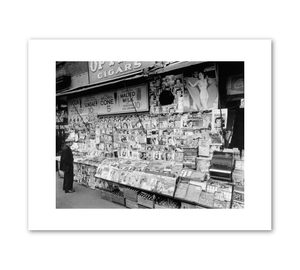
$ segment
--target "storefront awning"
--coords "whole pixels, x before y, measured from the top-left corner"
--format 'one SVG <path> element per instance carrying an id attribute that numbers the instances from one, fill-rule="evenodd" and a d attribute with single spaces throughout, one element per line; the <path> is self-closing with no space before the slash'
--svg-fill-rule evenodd
<path id="1" fill-rule="evenodd" d="M 74 88 L 62 91 L 56 94 L 56 97 L 60 97 L 83 92 L 93 89 L 117 83 L 136 79 L 144 77 L 154 76 L 160 74 L 166 73 L 171 71 L 180 69 L 199 64 L 203 63 L 205 62 L 195 61 L 178 61 L 176 62 L 168 62 L 170 63 L 166 65 L 168 66 L 160 67 L 153 67 L 149 70 L 148 71 L 144 70 L 140 70 L 135 73 L 131 73 L 130 76 L 126 75 L 125 76 L 116 78 L 116 79 L 101 83 L 88 84 L 88 85 L 76 87 Z"/>
<path id="2" fill-rule="evenodd" d="M 117 79 L 102 83 L 91 84 L 74 88 L 63 91 L 56 94 L 56 97 L 65 96 L 73 94 L 87 91 L 93 89 L 121 82 L 127 81 L 144 77 L 148 77 L 148 75 L 144 74 L 140 74 L 144 71 L 140 71 L 133 74 L 129 74 L 132 76 L 128 77 L 118 77 Z"/>
<path id="3" fill-rule="evenodd" d="M 169 72 L 175 70 L 184 68 L 200 64 L 205 62 L 201 61 L 181 61 L 179 62 L 174 62 L 165 67 L 160 68 L 154 71 L 150 71 L 149 74 L 150 75 L 160 74 Z"/>

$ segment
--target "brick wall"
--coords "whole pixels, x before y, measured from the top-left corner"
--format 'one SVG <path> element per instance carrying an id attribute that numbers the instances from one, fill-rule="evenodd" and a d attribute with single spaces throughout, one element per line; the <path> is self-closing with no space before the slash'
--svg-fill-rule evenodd
<path id="1" fill-rule="evenodd" d="M 69 89 L 88 84 L 88 66 L 87 62 L 61 62 L 56 65 L 56 78 L 61 76 L 63 75 L 67 75 L 71 76 L 71 80 L 70 85 L 66 88 L 64 89 Z"/>

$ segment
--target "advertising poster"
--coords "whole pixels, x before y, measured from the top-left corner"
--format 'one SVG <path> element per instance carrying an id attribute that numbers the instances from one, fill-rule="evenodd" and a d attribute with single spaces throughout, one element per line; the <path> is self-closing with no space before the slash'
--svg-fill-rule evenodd
<path id="1" fill-rule="evenodd" d="M 189 99 L 191 110 L 192 111 L 197 111 L 210 110 L 217 109 L 218 107 L 218 88 L 214 81 L 214 80 L 207 78 L 203 79 L 190 77 L 185 78 L 186 82 L 185 89 L 187 90 L 185 96 L 186 94 L 185 100 L 186 98 L 186 106 L 188 106 L 187 94 L 188 95 L 189 93 L 190 99 Z"/>
<path id="2" fill-rule="evenodd" d="M 96 115 L 102 115 L 115 114 L 128 113 L 137 111 L 140 112 L 149 110 L 148 97 L 148 89 L 146 84 L 136 86 L 117 90 L 113 92 L 102 93 L 95 95 L 87 96 L 80 98 L 72 99 L 68 101 L 68 110 L 69 118 L 71 121 L 80 121 L 82 120 L 79 114 L 83 117 L 83 120 L 87 122 L 91 119 Z"/>
<path id="3" fill-rule="evenodd" d="M 148 89 L 146 84 L 138 86 L 116 90 L 116 91 L 108 93 L 102 93 L 98 95 L 99 105 L 97 112 L 98 115 L 116 114 L 125 113 L 135 112 L 136 109 L 139 112 L 144 111 L 148 111 L 149 107 L 148 102 Z"/>
<path id="4" fill-rule="evenodd" d="M 77 116 L 78 114 L 82 115 L 86 115 L 94 113 L 96 113 L 99 107 L 99 103 L 97 95 L 90 95 L 92 96 L 87 96 L 79 98 L 69 100 L 68 103 L 68 112 L 69 116 Z"/>
<path id="5" fill-rule="evenodd" d="M 227 77 L 227 84 L 226 86 L 227 90 L 227 95 L 233 95 L 244 94 L 244 75 L 242 74 L 234 76 Z"/>

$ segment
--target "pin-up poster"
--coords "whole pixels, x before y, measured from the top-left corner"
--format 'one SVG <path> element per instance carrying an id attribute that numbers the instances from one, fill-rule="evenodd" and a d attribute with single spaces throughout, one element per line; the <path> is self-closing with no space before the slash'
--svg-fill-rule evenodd
<path id="1" fill-rule="evenodd" d="M 213 79 L 206 77 L 206 78 L 199 76 L 199 78 L 187 77 L 185 79 L 186 82 L 185 87 L 186 91 L 185 92 L 185 103 L 187 103 L 184 107 L 190 107 L 192 111 L 213 110 L 218 108 L 218 87 Z"/>

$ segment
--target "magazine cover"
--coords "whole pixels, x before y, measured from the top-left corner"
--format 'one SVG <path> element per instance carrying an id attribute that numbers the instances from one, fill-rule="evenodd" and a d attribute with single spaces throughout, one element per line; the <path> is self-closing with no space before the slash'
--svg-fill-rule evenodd
<path id="1" fill-rule="evenodd" d="M 154 117 L 152 117 L 151 120 L 151 128 L 153 129 L 157 129 L 158 127 L 157 119 Z"/>
<path id="2" fill-rule="evenodd" d="M 130 173 L 126 171 L 121 171 L 120 174 L 119 179 L 119 183 L 126 185 L 127 183 L 127 175 Z"/>
<path id="3" fill-rule="evenodd" d="M 101 178 L 102 170 L 102 164 L 100 164 L 97 168 L 95 176 Z"/>
<path id="4" fill-rule="evenodd" d="M 190 147 L 194 148 L 198 148 L 199 146 L 199 139 L 198 138 L 194 138 L 192 137 L 190 141 Z"/>
<path id="5" fill-rule="evenodd" d="M 118 169 L 116 169 L 112 171 L 111 174 L 111 181 L 113 181 L 117 183 L 119 182 L 119 180 L 120 170 Z"/>
<path id="6" fill-rule="evenodd" d="M 152 135 L 151 140 L 151 144 L 154 145 L 158 145 L 159 143 L 158 135 Z"/>
<path id="7" fill-rule="evenodd" d="M 214 195 L 213 193 L 209 193 L 204 191 L 202 191 L 200 195 L 198 203 L 202 205 L 209 206 L 209 207 L 213 207 L 214 203 Z"/>
<path id="8" fill-rule="evenodd" d="M 220 133 L 218 132 L 214 132 L 216 133 L 211 133 L 210 138 L 211 136 L 211 145 L 222 145 L 223 141 L 223 139 Z"/>
<path id="9" fill-rule="evenodd" d="M 191 178 L 196 181 L 204 181 L 206 178 L 206 173 L 200 172 L 202 171 L 195 170 L 193 171 L 192 172 L 192 173 L 190 177 Z"/>
<path id="10" fill-rule="evenodd" d="M 232 205 L 232 209 L 244 209 L 244 203 L 238 202 L 237 201 L 233 201 Z"/>
<path id="11" fill-rule="evenodd" d="M 110 168 L 110 166 L 103 166 L 100 178 L 107 179 Z"/>
<path id="12" fill-rule="evenodd" d="M 156 160 L 160 160 L 160 152 L 158 151 L 153 151 L 153 158 L 151 159 Z"/>
<path id="13" fill-rule="evenodd" d="M 116 170 L 118 170 L 114 167 L 110 166 L 108 167 L 108 171 L 106 179 L 111 181 L 112 180 L 112 176 L 114 175 Z"/>
<path id="14" fill-rule="evenodd" d="M 151 190 L 150 179 L 151 181 L 151 175 L 147 174 L 145 174 L 141 177 L 140 178 L 140 182 L 139 187 L 142 189 L 147 190 Z"/>
<path id="15" fill-rule="evenodd" d="M 186 196 L 189 184 L 188 185 L 188 181 L 181 181 L 178 185 L 176 190 L 175 197 L 184 199 Z"/>
<path id="16" fill-rule="evenodd" d="M 180 116 L 176 116 L 174 120 L 174 128 L 179 129 L 181 128 L 181 117 Z"/>
<path id="17" fill-rule="evenodd" d="M 197 165 L 196 166 L 197 170 L 198 170 L 203 173 L 207 173 L 209 172 L 210 164 L 210 159 L 197 158 L 196 161 Z"/>
<path id="18" fill-rule="evenodd" d="M 174 158 L 175 162 L 183 162 L 183 152 L 181 151 L 176 151 L 174 155 L 175 157 Z"/>
<path id="19" fill-rule="evenodd" d="M 169 177 L 163 176 L 158 176 L 156 191 L 156 192 L 164 194 L 171 196 L 173 196 L 175 189 L 176 182 L 176 178 Z"/>
<path id="20" fill-rule="evenodd" d="M 167 151 L 169 152 L 165 152 L 165 160 L 168 161 L 174 161 L 174 155 L 173 151 Z"/>
<path id="21" fill-rule="evenodd" d="M 209 140 L 200 139 L 199 141 L 198 152 L 198 156 L 209 157 L 209 153 L 210 145 Z"/>
<path id="22" fill-rule="evenodd" d="M 238 201 L 236 202 L 244 203 L 244 194 L 245 193 L 241 192 L 234 191 L 233 194 L 233 201 Z"/>
<path id="23" fill-rule="evenodd" d="M 130 180 L 130 186 L 135 187 L 137 187 L 138 188 L 140 184 L 141 178 L 142 180 L 141 173 L 137 172 L 135 172 L 132 176 Z"/>
<path id="24" fill-rule="evenodd" d="M 215 199 L 214 202 L 213 207 L 217 208 L 226 209 L 230 208 L 230 202 L 229 202 L 222 200 Z"/>
<path id="25" fill-rule="evenodd" d="M 161 116 L 158 118 L 159 122 L 159 128 L 162 129 L 167 129 L 168 127 L 168 117 Z"/>
<path id="26" fill-rule="evenodd" d="M 135 187 L 137 180 L 137 175 L 134 173 L 128 173 L 127 177 L 126 178 L 127 185 L 134 187 Z"/>
<path id="27" fill-rule="evenodd" d="M 196 157 L 198 153 L 197 152 L 197 148 L 185 148 L 183 149 L 184 157 Z"/>
<path id="28" fill-rule="evenodd" d="M 180 174 L 183 167 L 183 166 L 182 162 L 178 162 L 180 163 L 172 163 L 171 170 L 171 174 L 172 174 L 176 177 L 178 177 Z"/>
<path id="29" fill-rule="evenodd" d="M 220 130 L 222 126 L 225 130 L 227 126 L 228 111 L 227 107 L 226 109 L 221 109 L 213 110 L 212 113 L 212 129 L 215 130 Z M 221 114 L 222 112 L 222 116 Z"/>
<path id="30" fill-rule="evenodd" d="M 207 189 L 206 187 L 207 192 L 214 194 L 215 198 L 216 199 L 222 201 L 222 200 L 231 201 L 232 193 L 232 187 L 231 185 L 227 185 L 223 183 L 221 183 L 217 181 L 213 181 L 208 184 L 207 185 Z"/>
<path id="31" fill-rule="evenodd" d="M 141 172 L 140 173 L 136 173 L 137 177 L 137 182 L 136 180 L 137 186 L 135 187 L 139 188 L 143 188 L 141 187 L 145 184 L 143 183 L 146 182 L 146 174 Z"/>
<path id="32" fill-rule="evenodd" d="M 149 177 L 149 182 L 150 188 L 148 189 L 152 191 L 156 190 L 156 187 L 158 179 L 157 175 L 153 175 L 149 174 L 148 179 Z"/>
<path id="33" fill-rule="evenodd" d="M 199 201 L 200 195 L 202 191 L 202 187 L 200 186 L 190 184 L 189 183 L 188 188 L 185 199 L 190 201 L 197 202 Z"/>

